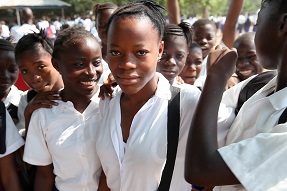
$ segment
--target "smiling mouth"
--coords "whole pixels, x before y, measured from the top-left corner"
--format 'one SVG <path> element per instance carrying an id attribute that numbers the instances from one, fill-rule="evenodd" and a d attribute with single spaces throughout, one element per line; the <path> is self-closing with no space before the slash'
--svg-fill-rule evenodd
<path id="1" fill-rule="evenodd" d="M 81 82 L 79 82 L 85 86 L 93 86 L 97 83 L 96 82 L 94 79 L 93 81 Z"/>
<path id="2" fill-rule="evenodd" d="M 252 75 L 253 71 L 254 70 L 249 70 L 251 69 L 247 70 L 238 70 L 237 72 L 243 76 L 248 76 Z"/>

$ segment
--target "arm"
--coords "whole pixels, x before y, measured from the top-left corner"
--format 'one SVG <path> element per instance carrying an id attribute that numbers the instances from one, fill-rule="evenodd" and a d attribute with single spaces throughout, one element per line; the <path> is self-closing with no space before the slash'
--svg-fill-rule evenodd
<path id="1" fill-rule="evenodd" d="M 98 191 L 110 191 L 110 189 L 108 187 L 105 174 L 103 173 L 105 172 L 102 172 L 99 183 Z"/>
<path id="2" fill-rule="evenodd" d="M 224 92 L 226 83 L 228 79 L 233 73 L 235 69 L 235 61 L 237 58 L 235 51 L 231 51 L 226 48 L 217 47 L 216 50 L 210 53 L 209 63 L 214 63 L 209 69 L 206 81 L 198 104 L 193 117 L 188 138 L 185 162 L 185 177 L 188 182 L 192 184 L 204 186 L 211 186 L 233 184 L 237 184 L 238 181 L 223 160 L 217 150 L 218 149 L 217 138 L 217 124 L 218 112 L 223 92 Z M 233 65 L 228 65 L 225 63 L 233 63 Z"/>
<path id="3" fill-rule="evenodd" d="M 16 169 L 14 153 L 12 153 L 0 159 L 0 174 L 2 185 L 3 183 L 4 190 L 11 191 L 22 191 L 22 190 L 19 179 Z"/>
<path id="4" fill-rule="evenodd" d="M 47 91 L 49 92 L 38 93 L 33 100 L 29 102 L 24 111 L 25 123 L 25 130 L 26 128 L 25 134 L 26 132 L 25 137 L 26 137 L 30 120 L 33 112 L 37 109 L 42 108 L 51 108 L 52 106 L 56 106 L 59 104 L 53 100 L 61 100 L 61 99 L 60 95 L 59 97 L 60 91 Z"/>
<path id="5" fill-rule="evenodd" d="M 222 41 L 228 48 L 232 48 L 233 47 L 233 43 L 235 39 L 236 31 L 236 27 L 238 18 L 242 8 L 244 1 L 245 0 L 231 0 L 225 23 L 224 25 Z"/>
<path id="6" fill-rule="evenodd" d="M 53 189 L 54 184 L 55 180 L 55 176 L 53 173 L 53 166 L 51 163 L 50 165 L 44 166 L 37 166 L 35 178 L 34 189 L 36 191 L 52 191 Z"/>
<path id="7" fill-rule="evenodd" d="M 179 24 L 181 22 L 180 15 L 180 9 L 178 0 L 168 0 L 167 2 L 168 14 L 169 22 L 172 24 Z"/>

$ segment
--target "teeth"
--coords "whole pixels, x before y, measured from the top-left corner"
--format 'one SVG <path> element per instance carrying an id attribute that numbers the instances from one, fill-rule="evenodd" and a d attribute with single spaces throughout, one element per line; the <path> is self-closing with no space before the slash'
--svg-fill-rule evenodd
<path id="1" fill-rule="evenodd" d="M 95 84 L 95 81 L 91 81 L 87 82 L 81 82 L 83 85 L 90 86 Z"/>
<path id="2" fill-rule="evenodd" d="M 243 70 L 238 72 L 243 75 L 245 75 L 243 76 L 250 75 L 252 72 L 252 70 Z"/>

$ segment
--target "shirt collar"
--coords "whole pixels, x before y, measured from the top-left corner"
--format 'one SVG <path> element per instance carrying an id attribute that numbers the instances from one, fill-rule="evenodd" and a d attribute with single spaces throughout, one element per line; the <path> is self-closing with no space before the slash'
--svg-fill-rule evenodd
<path id="1" fill-rule="evenodd" d="M 155 96 L 160 98 L 163 99 L 169 99 L 167 100 L 171 99 L 170 84 L 168 80 L 160 73 L 156 72 L 156 74 L 159 78 L 156 91 L 155 94 Z M 121 93 L 122 95 L 122 90 L 119 90 L 115 95 L 115 97 L 120 97 Z"/>
<path id="2" fill-rule="evenodd" d="M 286 87 L 282 89 L 281 90 L 276 92 L 269 96 L 268 95 L 268 99 L 270 100 L 270 102 L 276 110 L 279 110 L 286 107 L 287 105 L 287 87 Z M 276 76 L 263 88 L 270 91 L 273 91 L 275 88 L 277 80 L 277 76 Z"/>

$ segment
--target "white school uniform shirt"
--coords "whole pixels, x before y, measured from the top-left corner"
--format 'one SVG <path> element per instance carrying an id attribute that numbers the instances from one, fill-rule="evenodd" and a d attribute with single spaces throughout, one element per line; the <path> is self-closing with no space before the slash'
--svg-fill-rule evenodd
<path id="1" fill-rule="evenodd" d="M 287 138 L 287 123 L 281 124 L 277 124 L 280 117 L 287 105 L 287 87 L 269 96 L 267 96 L 274 90 L 277 76 L 266 85 L 245 102 L 234 121 L 227 135 L 226 146 L 219 149 L 219 152 L 226 163 L 242 185 L 237 185 L 217 187 L 215 190 L 226 190 L 230 191 L 239 190 L 262 191 L 283 191 L 287 190 L 287 171 L 284 164 L 286 163 L 287 152 L 287 146 L 286 142 Z"/>
<path id="2" fill-rule="evenodd" d="M 121 89 L 110 102 L 107 98 L 103 104 L 104 114 L 104 120 L 98 135 L 97 142 L 97 151 L 107 178 L 108 187 L 113 191 L 125 191 L 129 190 L 144 191 L 148 191 L 157 190 L 160 181 L 166 158 L 167 132 L 167 111 L 168 101 L 171 97 L 170 89 L 170 84 L 160 73 L 159 76 L 158 86 L 155 95 L 147 101 L 143 107 L 135 115 L 131 126 L 130 133 L 124 152 L 124 144 L 120 124 L 121 118 L 120 105 Z M 177 158 L 173 175 L 173 180 L 171 184 L 171 190 L 190 190 L 191 185 L 186 182 L 184 178 L 184 162 L 185 148 L 188 131 L 193 113 L 199 98 L 200 92 L 196 87 L 190 86 L 189 90 L 181 90 L 181 116 L 179 142 L 177 154 Z M 187 107 L 182 107 L 186 105 Z"/>
<path id="3" fill-rule="evenodd" d="M 31 33 L 39 33 L 39 31 L 36 27 L 36 26 L 32 24 L 32 25 L 25 23 L 20 26 L 15 26 L 11 28 L 10 36 L 14 37 L 12 39 L 13 44 L 14 43 L 18 43 L 18 42 L 23 36 L 28 34 Z"/>
<path id="4" fill-rule="evenodd" d="M 16 126 L 15 126 L 13 121 L 8 112 L 6 110 L 6 151 L 4 154 L 0 154 L 0 158 L 2 158 L 12 153 L 18 149 L 25 144 L 23 139 L 18 132 Z"/>
<path id="5" fill-rule="evenodd" d="M 161 74 L 157 73 L 159 79 L 157 89 L 154 96 L 147 101 L 134 117 L 131 125 L 129 137 L 126 144 L 123 141 L 121 126 L 121 119 L 120 98 L 122 93 L 121 89 L 112 100 L 106 99 L 100 103 L 100 107 L 103 112 L 104 117 L 102 125 L 98 133 L 97 144 L 96 148 L 104 171 L 106 175 L 109 188 L 113 191 L 127 191 L 131 190 L 142 191 L 154 191 L 158 189 L 166 159 L 167 139 L 167 115 L 168 101 L 171 97 L 170 88 L 170 83 Z M 170 190 L 173 191 L 191 191 L 191 185 L 186 182 L 184 178 L 184 160 L 188 133 L 192 117 L 200 95 L 199 89 L 190 85 L 189 88 L 181 88 L 180 99 L 180 103 L 181 107 L 180 112 L 181 117 L 178 150 Z"/>
<path id="6" fill-rule="evenodd" d="M 101 171 L 101 166 L 95 150 L 97 130 L 100 124 L 99 111 L 98 104 L 92 100 L 99 99 L 94 95 L 91 101 L 83 113 L 78 112 L 74 107 L 72 102 L 68 101 L 68 102 L 59 101 L 59 105 L 49 109 L 42 108 L 35 111 L 32 115 L 27 136 L 23 160 L 27 162 L 27 163 L 38 166 L 45 166 L 53 163 L 54 169 L 54 174 L 56 175 L 55 182 L 57 189 L 61 191 L 77 191 L 81 190 L 90 191 L 94 191 L 98 189 L 98 184 Z"/>
<path id="7" fill-rule="evenodd" d="M 27 98 L 27 94 L 29 90 L 25 90 L 27 91 L 24 91 L 21 95 L 18 107 L 18 117 L 19 121 L 16 125 L 18 130 L 20 133 L 20 134 L 24 134 L 25 126 L 25 120 L 24 113 L 25 109 L 28 104 Z"/>
<path id="8" fill-rule="evenodd" d="M 194 83 L 195 86 L 201 88 L 199 89 L 203 89 L 203 85 L 204 86 L 207 75 L 207 66 L 208 54 L 203 60 L 202 64 L 202 68 L 200 72 L 197 77 L 197 78 Z"/>
<path id="9" fill-rule="evenodd" d="M 17 107 L 19 106 L 20 99 L 23 92 L 24 91 L 19 90 L 16 86 L 12 85 L 11 88 L 11 89 L 7 96 L 3 102 L 6 108 L 7 108 L 12 104 Z"/>

